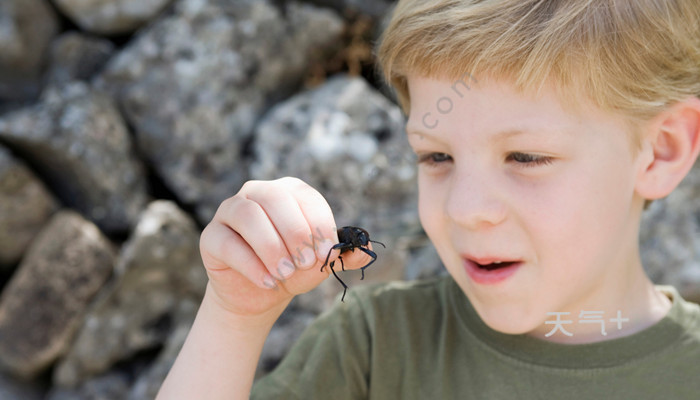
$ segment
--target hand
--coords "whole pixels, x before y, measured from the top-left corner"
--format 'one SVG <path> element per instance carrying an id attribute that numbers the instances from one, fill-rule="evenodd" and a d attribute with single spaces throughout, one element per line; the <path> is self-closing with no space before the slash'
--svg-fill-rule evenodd
<path id="1" fill-rule="evenodd" d="M 287 177 L 272 181 L 247 181 L 236 195 L 222 202 L 211 222 L 205 227 L 200 239 L 200 251 L 209 279 L 209 287 L 207 291 L 220 306 L 238 316 L 253 317 L 272 313 L 274 321 L 295 295 L 310 291 L 328 277 L 331 268 L 320 269 L 331 247 L 338 242 L 335 223 L 330 207 L 321 194 L 306 183 L 296 178 Z M 364 252 L 354 252 L 343 255 L 345 269 L 357 269 L 368 263 L 370 259 Z M 328 262 L 338 259 L 339 251 L 334 249 Z"/>

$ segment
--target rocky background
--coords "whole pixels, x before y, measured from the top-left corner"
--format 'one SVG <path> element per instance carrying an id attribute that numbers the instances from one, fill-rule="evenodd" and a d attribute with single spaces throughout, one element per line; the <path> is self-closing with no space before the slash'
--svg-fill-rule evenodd
<path id="1" fill-rule="evenodd" d="M 391 0 L 1 0 L 0 15 L 0 399 L 153 399 L 186 336 L 207 283 L 198 248 L 199 235 L 222 200 L 236 193 L 245 180 L 297 176 L 313 185 L 329 200 L 338 224 L 362 226 L 387 245 L 361 283 L 355 270 L 342 275 L 351 288 L 365 282 L 420 278 L 445 273 L 419 225 L 416 209 L 415 165 L 403 136 L 405 118 L 373 67 L 372 50 Z M 700 302 L 700 166 L 696 168 L 671 197 L 654 203 L 644 216 L 642 239 L 646 268 L 656 283 L 675 285 L 687 299 Z M 258 367 L 258 377 L 272 369 L 307 325 L 332 303 L 343 287 L 331 278 L 314 290 L 295 299 L 271 331 Z"/>

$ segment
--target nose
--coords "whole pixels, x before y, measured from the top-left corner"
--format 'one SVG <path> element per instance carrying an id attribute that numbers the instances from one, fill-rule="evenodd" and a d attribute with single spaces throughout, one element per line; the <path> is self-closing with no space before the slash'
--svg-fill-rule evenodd
<path id="1" fill-rule="evenodd" d="M 474 230 L 483 229 L 500 224 L 506 218 L 506 206 L 503 201 L 498 195 L 497 185 L 495 181 L 484 176 L 474 173 L 465 172 L 456 174 L 451 183 L 446 201 L 446 211 L 449 218 L 455 223 L 468 229 Z"/>

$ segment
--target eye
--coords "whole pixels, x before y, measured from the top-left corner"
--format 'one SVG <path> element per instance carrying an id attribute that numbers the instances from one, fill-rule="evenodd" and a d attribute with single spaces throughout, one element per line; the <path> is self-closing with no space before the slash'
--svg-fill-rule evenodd
<path id="1" fill-rule="evenodd" d="M 434 152 L 432 153 L 418 154 L 418 161 L 417 159 L 418 164 L 422 164 L 426 165 L 430 167 L 435 167 L 441 164 L 451 161 L 451 156 L 445 153 Z"/>
<path id="2" fill-rule="evenodd" d="M 507 161 L 510 160 L 514 161 L 522 167 L 532 167 L 536 166 L 550 164 L 555 160 L 552 157 L 535 155 L 523 153 L 515 152 L 508 155 Z"/>

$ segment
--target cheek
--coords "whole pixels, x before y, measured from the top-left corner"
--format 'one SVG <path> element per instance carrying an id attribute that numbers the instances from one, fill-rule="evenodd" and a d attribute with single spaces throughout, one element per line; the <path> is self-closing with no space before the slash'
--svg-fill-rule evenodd
<path id="1" fill-rule="evenodd" d="M 537 207 L 537 212 L 529 215 L 537 215 L 538 223 L 530 223 L 538 232 L 539 246 L 548 250 L 542 252 L 541 257 L 547 258 L 545 265 L 559 265 L 557 271 L 560 279 L 569 279 L 566 275 L 576 269 L 585 267 L 592 274 L 607 258 L 612 243 L 618 242 L 623 234 L 626 202 L 624 192 L 629 184 L 624 173 L 613 167 L 607 168 L 590 166 L 575 172 L 548 189 L 546 200 Z M 569 268 L 559 268 L 567 264 Z"/>
<path id="2" fill-rule="evenodd" d="M 428 180 L 419 176 L 418 182 L 419 194 L 418 203 L 419 217 L 425 231 L 429 238 L 433 240 L 437 237 L 441 227 L 443 204 L 439 189 L 435 185 L 431 185 Z"/>

